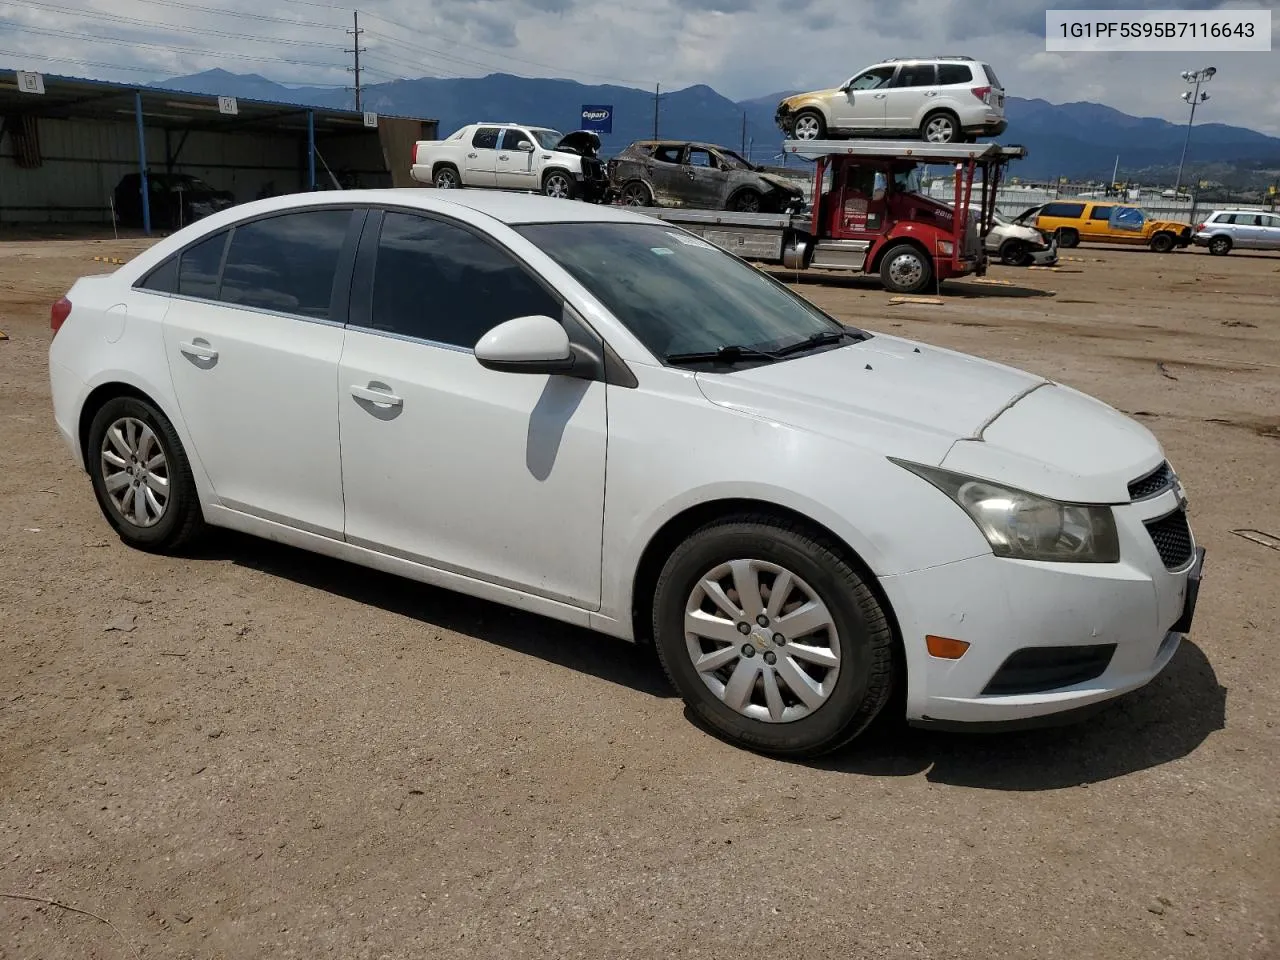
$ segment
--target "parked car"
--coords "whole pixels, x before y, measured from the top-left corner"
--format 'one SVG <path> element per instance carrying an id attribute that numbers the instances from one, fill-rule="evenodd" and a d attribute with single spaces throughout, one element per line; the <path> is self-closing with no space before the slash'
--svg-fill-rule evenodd
<path id="1" fill-rule="evenodd" d="M 1039 208 L 1034 224 L 1041 232 L 1057 234 L 1060 248 L 1073 248 L 1081 241 L 1127 245 L 1148 245 L 1153 252 L 1164 253 L 1188 246 L 1191 241 L 1191 226 L 1187 223 L 1151 217 L 1140 208 L 1108 202 L 1099 203 L 1091 200 L 1061 200 L 1047 203 Z"/>
<path id="2" fill-rule="evenodd" d="M 1267 250 L 1280 250 L 1280 214 L 1256 211 L 1222 210 L 1215 212 L 1203 222 L 1197 225 L 1192 239 L 1197 246 L 1206 246 L 1213 255 L 1227 255 L 1233 248 Z"/>
<path id="3" fill-rule="evenodd" d="M 613 190 L 625 205 L 637 206 L 684 207 L 751 212 L 780 212 L 799 209 L 804 203 L 804 191 L 793 181 L 765 171 L 727 148 L 707 143 L 669 140 L 635 141 L 607 163 L 608 176 Z"/>
<path id="4" fill-rule="evenodd" d="M 199 178 L 188 174 L 149 173 L 147 177 L 151 226 L 160 229 L 176 229 L 233 205 L 236 199 L 230 191 L 215 189 Z M 113 198 L 117 223 L 127 227 L 142 227 L 144 223 L 140 173 L 130 173 L 123 176 L 115 188 Z"/>
<path id="5" fill-rule="evenodd" d="M 787 136 L 803 140 L 837 137 L 902 135 L 936 143 L 946 143 L 1002 134 L 1007 127 L 1004 111 L 1004 89 L 991 66 L 968 57 L 887 59 L 863 70 L 838 87 L 795 95 L 781 100 L 774 120 Z"/>
<path id="6" fill-rule="evenodd" d="M 55 423 L 111 526 L 128 546 L 169 553 L 211 526 L 229 527 L 629 639 L 654 643 L 671 681 L 700 720 L 739 745 L 793 757 L 827 752 L 851 740 L 902 690 L 907 717 L 922 725 L 1028 721 L 1099 704 L 1149 682 L 1170 662 L 1193 619 L 1203 561 L 1187 519 L 1185 495 L 1155 436 L 1118 410 L 1038 375 L 893 336 L 844 326 L 774 278 L 686 231 L 631 210 L 484 191 L 367 191 L 283 195 L 220 212 L 153 245 L 113 273 L 80 278 L 51 309 L 50 379 Z"/>
<path id="7" fill-rule="evenodd" d="M 599 158 L 600 138 L 592 131 L 577 131 L 567 134 L 549 128 L 502 123 L 478 123 L 465 126 L 443 141 L 416 141 L 410 174 L 414 180 L 442 189 L 471 187 L 538 192 L 556 198 L 599 201 L 604 198 L 608 184 L 603 162 Z"/>

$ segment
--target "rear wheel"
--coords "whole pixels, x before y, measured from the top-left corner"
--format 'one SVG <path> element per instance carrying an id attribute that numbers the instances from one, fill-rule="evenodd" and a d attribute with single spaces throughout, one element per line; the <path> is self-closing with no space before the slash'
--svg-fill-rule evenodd
<path id="1" fill-rule="evenodd" d="M 117 397 L 102 405 L 92 420 L 87 437 L 86 458 L 94 490 L 104 516 L 125 543 L 141 550 L 171 553 L 203 530 L 203 518 L 189 461 L 171 422 L 150 403 L 134 397 Z"/>
<path id="2" fill-rule="evenodd" d="M 458 170 L 452 166 L 440 166 L 435 172 L 433 179 L 433 185 L 439 189 L 458 189 L 462 187 L 462 182 Z"/>
<path id="3" fill-rule="evenodd" d="M 1074 248 L 1078 246 L 1079 240 L 1079 234 L 1075 229 L 1069 228 L 1060 228 L 1058 232 L 1058 246 L 1062 248 Z"/>
<path id="4" fill-rule="evenodd" d="M 644 182 L 635 181 L 625 185 L 621 192 L 621 198 L 624 205 L 633 206 L 649 206 L 653 204 L 653 196 L 651 190 Z"/>
<path id="5" fill-rule="evenodd" d="M 543 192 L 545 196 L 562 199 L 573 199 L 576 194 L 576 184 L 572 176 L 562 170 L 553 170 L 546 174 L 543 181 Z"/>
<path id="6" fill-rule="evenodd" d="M 906 294 L 915 294 L 928 288 L 933 276 L 933 266 L 927 255 L 914 245 L 903 243 L 891 247 L 883 256 L 880 266 L 881 279 L 885 287 L 894 292 Z"/>
<path id="7" fill-rule="evenodd" d="M 1165 232 L 1158 232 L 1150 239 L 1150 248 L 1153 252 L 1162 253 L 1167 253 L 1173 251 L 1175 244 L 1175 238 L 1172 234 Z"/>
<path id="8" fill-rule="evenodd" d="M 808 109 L 797 112 L 792 125 L 792 136 L 799 140 L 814 140 L 823 139 L 827 132 L 825 118 L 816 110 Z"/>
<path id="9" fill-rule="evenodd" d="M 936 112 L 926 117 L 922 123 L 921 130 L 921 139 L 927 142 L 943 144 L 956 142 L 960 141 L 961 136 L 959 123 L 955 116 L 946 112 Z"/>
<path id="10" fill-rule="evenodd" d="M 1227 255 L 1232 250 L 1232 241 L 1229 237 L 1223 236 L 1213 237 L 1209 242 L 1208 247 L 1211 254 L 1219 256 Z"/>
<path id="11" fill-rule="evenodd" d="M 888 701 L 894 678 L 893 635 L 879 602 L 837 547 L 797 526 L 758 516 L 744 515 L 705 525 L 672 552 L 664 567 L 655 592 L 653 623 L 658 653 L 669 678 L 697 718 L 718 735 L 746 748 L 788 756 L 815 756 L 841 747 L 864 729 Z"/>

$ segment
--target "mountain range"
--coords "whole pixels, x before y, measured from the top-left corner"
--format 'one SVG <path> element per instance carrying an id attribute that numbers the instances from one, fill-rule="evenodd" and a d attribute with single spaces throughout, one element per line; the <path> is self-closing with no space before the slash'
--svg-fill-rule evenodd
<path id="1" fill-rule="evenodd" d="M 632 141 L 654 136 L 655 93 L 618 85 L 589 85 L 569 80 L 492 74 L 477 78 L 423 78 L 364 85 L 361 109 L 391 115 L 437 119 L 442 138 L 465 124 L 478 121 L 519 122 L 567 130 L 578 128 L 583 104 L 613 105 L 613 132 L 602 136 L 604 155 L 615 153 Z M 1133 117 L 1101 104 L 1082 102 L 1058 104 L 1009 96 L 1005 99 L 1009 128 L 1000 140 L 1026 146 L 1030 153 L 1010 173 L 1025 179 L 1109 179 L 1118 155 L 1121 178 L 1152 183 L 1173 178 L 1187 128 L 1161 119 Z M 778 163 L 782 136 L 772 121 L 778 101 L 796 90 L 735 102 L 705 85 L 696 85 L 659 95 L 658 132 L 663 137 L 704 140 L 748 151 L 756 163 Z M 1246 128 L 1204 122 L 1195 126 L 1187 161 L 1188 176 L 1210 177 L 1232 187 L 1272 183 L 1280 173 L 1280 140 Z M 157 86 L 181 91 L 351 109 L 354 95 L 341 89 L 284 85 L 255 74 L 238 74 L 215 69 L 162 81 Z"/>

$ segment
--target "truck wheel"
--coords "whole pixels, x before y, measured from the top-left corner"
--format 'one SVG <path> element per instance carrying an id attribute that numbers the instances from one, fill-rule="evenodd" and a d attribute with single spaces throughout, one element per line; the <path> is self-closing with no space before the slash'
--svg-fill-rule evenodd
<path id="1" fill-rule="evenodd" d="M 1017 238 L 1009 238 L 1000 246 L 999 253 L 1001 263 L 1010 266 L 1017 266 L 1022 265 L 1028 256 L 1025 242 Z"/>
<path id="2" fill-rule="evenodd" d="M 1075 248 L 1079 242 L 1079 235 L 1077 231 L 1071 228 L 1060 228 L 1058 232 L 1058 246 L 1061 248 Z"/>
<path id="3" fill-rule="evenodd" d="M 960 141 L 960 126 L 955 116 L 947 112 L 940 111 L 926 116 L 921 126 L 921 139 L 926 142 L 944 144 Z"/>
<path id="4" fill-rule="evenodd" d="M 649 206 L 653 204 L 653 196 L 649 187 L 641 181 L 634 181 L 625 185 L 621 193 L 622 204 L 630 206 Z"/>
<path id="5" fill-rule="evenodd" d="M 1167 232 L 1159 232 L 1154 235 L 1150 242 L 1150 248 L 1153 252 L 1160 253 L 1167 253 L 1172 251 L 1175 245 L 1175 239 L 1173 235 Z"/>
<path id="6" fill-rule="evenodd" d="M 812 109 L 806 109 L 797 113 L 792 123 L 792 136 L 799 140 L 815 140 L 822 139 L 827 135 L 826 122 L 820 112 Z"/>
<path id="7" fill-rule="evenodd" d="M 1226 236 L 1215 236 L 1209 242 L 1208 247 L 1209 251 L 1212 255 L 1221 256 L 1227 255 L 1232 248 L 1232 240 Z"/>
<path id="8" fill-rule="evenodd" d="M 576 194 L 576 184 L 571 175 L 564 171 L 554 170 L 546 174 L 543 183 L 543 192 L 545 196 L 562 199 L 573 199 Z"/>
<path id="9" fill-rule="evenodd" d="M 731 197 L 727 208 L 732 211 L 754 213 L 761 211 L 762 198 L 758 191 L 751 189 L 743 189 Z"/>
<path id="10" fill-rule="evenodd" d="M 439 189 L 458 189 L 462 187 L 462 182 L 458 170 L 451 165 L 442 165 L 436 169 L 433 178 L 433 185 Z"/>
<path id="11" fill-rule="evenodd" d="M 933 276 L 933 267 L 927 255 L 911 244 L 903 243 L 891 247 L 884 255 L 881 261 L 880 272 L 883 284 L 888 289 L 896 293 L 913 294 L 927 289 Z"/>

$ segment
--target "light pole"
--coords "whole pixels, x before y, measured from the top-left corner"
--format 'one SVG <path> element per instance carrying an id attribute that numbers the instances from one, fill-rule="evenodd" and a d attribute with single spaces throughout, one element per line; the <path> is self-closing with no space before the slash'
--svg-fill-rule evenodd
<path id="1" fill-rule="evenodd" d="M 1184 92 L 1180 97 L 1190 105 L 1190 116 L 1174 189 L 1175 200 L 1177 198 L 1196 109 L 1197 105 L 1210 99 L 1210 95 L 1201 91 L 1201 85 L 1211 79 L 1217 72 L 1216 67 L 1211 66 L 1195 71 L 1185 71 L 1180 75 L 1185 82 L 1194 84 L 1194 90 Z"/>

